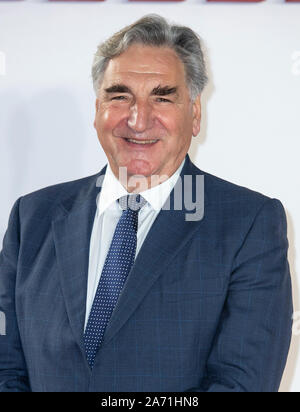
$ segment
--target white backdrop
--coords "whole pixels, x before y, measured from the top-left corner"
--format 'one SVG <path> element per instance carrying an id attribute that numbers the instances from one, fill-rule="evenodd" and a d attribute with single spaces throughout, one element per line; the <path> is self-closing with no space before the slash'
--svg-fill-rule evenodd
<path id="1" fill-rule="evenodd" d="M 108 0 L 102 3 L 88 2 L 49 2 L 45 0 L 0 1 L 0 179 L 1 191 L 0 214 L 0 242 L 3 237 L 13 202 L 22 195 L 45 186 L 90 175 L 99 171 L 106 162 L 105 156 L 99 144 L 92 124 L 94 116 L 94 97 L 90 73 L 90 67 L 97 44 L 117 30 L 148 13 L 158 13 L 176 22 L 188 25 L 199 33 L 204 41 L 209 69 L 210 83 L 202 97 L 202 127 L 200 135 L 194 139 L 190 151 L 191 158 L 201 169 L 238 184 L 245 186 L 281 200 L 285 207 L 288 219 L 288 233 L 290 244 L 289 258 L 293 281 L 296 318 L 300 320 L 299 278 L 300 274 L 300 241 L 299 237 L 300 217 L 300 195 L 299 190 L 300 160 L 300 4 L 286 4 L 281 0 L 270 0 L 255 4 L 206 3 L 202 0 L 187 0 L 181 3 L 132 3 L 122 0 Z M 300 392 L 300 360 L 298 350 L 300 331 L 300 323 L 296 322 L 290 354 L 280 391 Z"/>

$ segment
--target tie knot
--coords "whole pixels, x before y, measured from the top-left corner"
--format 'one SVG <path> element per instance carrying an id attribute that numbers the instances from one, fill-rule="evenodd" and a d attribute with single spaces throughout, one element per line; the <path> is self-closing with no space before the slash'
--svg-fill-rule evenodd
<path id="1" fill-rule="evenodd" d="M 134 211 L 138 211 L 148 202 L 139 194 L 132 194 L 130 195 L 125 195 L 118 199 L 120 205 L 123 211 L 129 209 L 133 210 Z"/>

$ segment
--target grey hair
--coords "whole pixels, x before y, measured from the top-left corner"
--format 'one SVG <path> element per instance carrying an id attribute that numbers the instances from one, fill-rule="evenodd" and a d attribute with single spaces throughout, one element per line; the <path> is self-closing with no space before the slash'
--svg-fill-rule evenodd
<path id="1" fill-rule="evenodd" d="M 202 49 L 201 39 L 193 30 L 188 27 L 175 25 L 171 25 L 161 16 L 155 14 L 151 14 L 145 16 L 133 24 L 126 27 L 99 45 L 93 61 L 92 70 L 93 87 L 97 96 L 97 94 L 106 69 L 110 60 L 120 55 L 124 52 L 133 44 L 140 44 L 159 47 L 164 46 L 169 47 L 174 50 L 183 63 L 185 68 L 186 81 L 190 92 L 190 96 L 192 101 L 202 92 L 208 81 L 206 70 L 206 66 Z"/>

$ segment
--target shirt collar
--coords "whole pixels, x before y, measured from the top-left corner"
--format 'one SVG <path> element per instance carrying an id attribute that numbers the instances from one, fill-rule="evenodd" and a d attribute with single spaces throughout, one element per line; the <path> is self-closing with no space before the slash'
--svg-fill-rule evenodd
<path id="1" fill-rule="evenodd" d="M 99 215 L 100 215 L 113 203 L 122 196 L 131 194 L 127 192 L 127 191 L 113 173 L 109 164 L 108 163 L 100 195 L 98 198 L 97 210 Z M 160 210 L 164 204 L 171 192 L 176 183 L 179 176 L 183 167 L 185 160 L 184 158 L 181 164 L 171 177 L 170 177 L 162 183 L 155 186 L 140 193 L 148 203 L 154 210 Z"/>

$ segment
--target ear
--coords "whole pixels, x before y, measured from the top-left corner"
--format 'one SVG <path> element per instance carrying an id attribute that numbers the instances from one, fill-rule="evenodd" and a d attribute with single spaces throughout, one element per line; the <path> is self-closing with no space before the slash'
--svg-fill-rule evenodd
<path id="1" fill-rule="evenodd" d="M 201 95 L 199 94 L 193 104 L 193 136 L 195 137 L 199 134 L 200 130 L 201 116 Z"/>
<path id="2" fill-rule="evenodd" d="M 95 102 L 95 113 L 96 111 L 95 116 L 94 122 L 93 124 L 96 129 L 96 119 L 99 108 L 99 99 L 97 98 Z"/>

